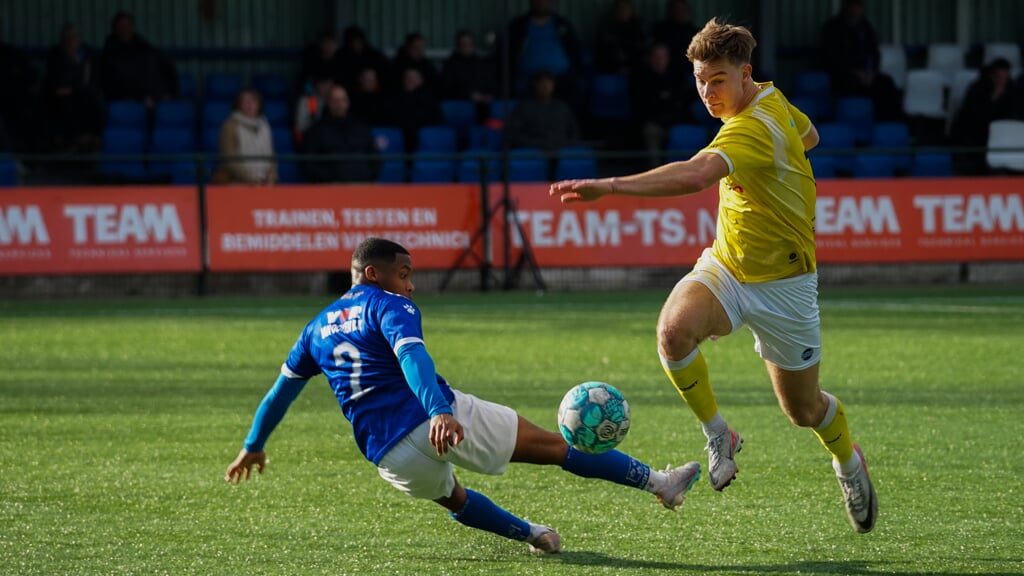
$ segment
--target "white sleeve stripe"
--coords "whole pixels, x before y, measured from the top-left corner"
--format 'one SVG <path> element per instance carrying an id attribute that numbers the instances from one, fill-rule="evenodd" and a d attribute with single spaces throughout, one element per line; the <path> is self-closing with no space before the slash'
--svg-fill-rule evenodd
<path id="1" fill-rule="evenodd" d="M 714 148 L 702 150 L 703 152 L 710 153 L 718 155 L 726 162 L 728 169 L 728 174 L 731 175 L 734 171 L 734 167 L 733 163 L 727 154 L 723 151 L 719 149 Z"/>
<path id="2" fill-rule="evenodd" d="M 292 371 L 287 367 L 286 363 L 283 363 L 281 367 L 281 374 L 290 379 L 306 379 L 306 378 L 297 374 Z"/>
<path id="3" fill-rule="evenodd" d="M 418 343 L 423 344 L 423 340 L 420 338 L 412 337 L 408 337 L 400 340 L 395 344 L 394 349 L 394 353 L 397 355 L 401 348 L 409 344 L 413 344 Z"/>

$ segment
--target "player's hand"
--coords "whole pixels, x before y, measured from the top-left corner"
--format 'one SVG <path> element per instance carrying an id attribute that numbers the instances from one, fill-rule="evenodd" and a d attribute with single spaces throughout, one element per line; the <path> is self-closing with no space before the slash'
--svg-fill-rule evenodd
<path id="1" fill-rule="evenodd" d="M 562 203 L 567 203 L 583 201 L 593 201 L 614 192 L 613 182 L 609 179 L 584 179 L 580 180 L 567 180 L 554 183 L 550 186 L 549 196 L 559 196 Z"/>
<path id="2" fill-rule="evenodd" d="M 228 467 L 224 478 L 226 482 L 238 484 L 240 480 L 248 480 L 250 476 L 252 467 L 255 465 L 258 472 L 262 474 L 266 464 L 267 459 L 265 451 L 255 452 L 249 452 L 243 448 L 237 457 Z"/>
<path id="3" fill-rule="evenodd" d="M 430 419 L 429 440 L 430 444 L 434 447 L 438 456 L 442 456 L 448 452 L 450 446 L 456 446 L 464 439 L 464 430 L 461 424 L 456 420 L 452 414 L 438 414 Z"/>

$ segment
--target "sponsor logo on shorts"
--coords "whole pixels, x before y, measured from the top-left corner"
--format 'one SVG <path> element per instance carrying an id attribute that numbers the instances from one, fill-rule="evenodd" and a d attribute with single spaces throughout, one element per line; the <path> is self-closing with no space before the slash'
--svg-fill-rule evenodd
<path id="1" fill-rule="evenodd" d="M 811 348 L 807 348 L 802 352 L 801 357 L 804 361 L 811 359 L 814 354 L 814 350 Z"/>

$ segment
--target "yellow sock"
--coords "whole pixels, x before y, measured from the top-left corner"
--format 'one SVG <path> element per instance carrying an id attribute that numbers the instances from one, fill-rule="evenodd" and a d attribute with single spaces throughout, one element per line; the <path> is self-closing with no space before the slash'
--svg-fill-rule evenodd
<path id="1" fill-rule="evenodd" d="M 827 392 L 823 393 L 829 398 L 829 407 L 823 420 L 814 430 L 822 445 L 832 454 L 834 459 L 840 463 L 848 461 L 853 456 L 853 449 L 846 417 L 843 406 L 839 400 Z"/>
<path id="2" fill-rule="evenodd" d="M 683 360 L 673 361 L 662 357 L 661 362 L 668 377 L 692 411 L 702 423 L 707 423 L 719 412 L 715 397 L 710 385 L 709 374 L 706 362 L 698 347 Z"/>

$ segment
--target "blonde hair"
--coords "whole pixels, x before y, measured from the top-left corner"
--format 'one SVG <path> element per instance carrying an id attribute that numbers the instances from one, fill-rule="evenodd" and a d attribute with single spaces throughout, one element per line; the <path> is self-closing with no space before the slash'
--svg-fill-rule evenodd
<path id="1" fill-rule="evenodd" d="M 692 39 L 686 53 L 688 60 L 692 62 L 697 61 L 708 62 L 724 58 L 734 65 L 749 64 L 753 50 L 757 43 L 749 29 L 745 27 L 727 24 L 718 22 L 716 18 L 712 18 Z"/>

